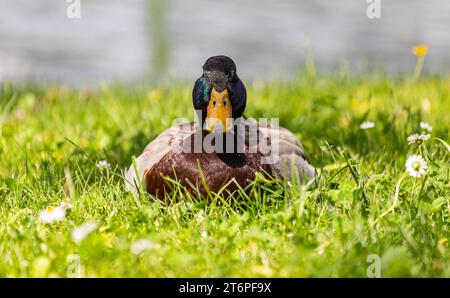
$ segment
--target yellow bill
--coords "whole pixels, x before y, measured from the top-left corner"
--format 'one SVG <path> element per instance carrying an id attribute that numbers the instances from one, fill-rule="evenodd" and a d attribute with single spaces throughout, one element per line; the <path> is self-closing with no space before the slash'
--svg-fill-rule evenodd
<path id="1" fill-rule="evenodd" d="M 221 132 L 225 133 L 231 130 L 233 126 L 232 117 L 232 110 L 231 103 L 229 97 L 228 90 L 224 89 L 222 92 L 218 92 L 213 88 L 211 92 L 209 103 L 207 109 L 207 116 L 205 120 L 205 129 L 210 132 Z"/>

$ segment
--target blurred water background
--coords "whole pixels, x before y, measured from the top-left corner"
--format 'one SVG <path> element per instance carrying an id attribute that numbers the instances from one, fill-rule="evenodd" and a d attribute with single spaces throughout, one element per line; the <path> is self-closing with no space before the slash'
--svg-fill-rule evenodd
<path id="1" fill-rule="evenodd" d="M 66 14 L 69 3 L 64 0 L 0 0 L 0 80 L 24 81 L 29 80 L 47 83 L 58 83 L 76 86 L 95 86 L 101 81 L 110 82 L 116 80 L 131 82 L 167 77 L 190 79 L 197 77 L 201 72 L 201 66 L 207 57 L 218 54 L 227 54 L 237 62 L 239 75 L 248 80 L 276 77 L 289 78 L 298 73 L 305 61 L 307 49 L 311 50 L 318 72 L 324 73 L 344 71 L 357 75 L 365 72 L 382 71 L 392 74 L 412 73 L 416 59 L 411 53 L 411 46 L 422 41 L 430 46 L 424 72 L 435 74 L 450 74 L 450 0 L 381 0 L 381 19 L 369 19 L 366 14 L 368 3 L 364 0 L 315 1 L 299 0 L 270 1 L 266 0 L 234 0 L 222 1 L 200 0 L 81 0 L 81 19 L 69 19 Z"/>

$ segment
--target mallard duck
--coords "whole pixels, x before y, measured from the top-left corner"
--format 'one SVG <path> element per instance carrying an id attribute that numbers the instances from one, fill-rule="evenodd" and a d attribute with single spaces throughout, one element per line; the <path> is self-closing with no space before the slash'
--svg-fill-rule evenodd
<path id="1" fill-rule="evenodd" d="M 165 176 L 177 180 L 192 192 L 200 191 L 203 196 L 210 192 L 226 191 L 230 195 L 240 187 L 245 188 L 256 176 L 257 172 L 284 179 L 290 179 L 293 170 L 297 171 L 301 180 L 314 177 L 315 169 L 309 163 L 302 146 L 293 133 L 272 123 L 265 125 L 243 116 L 247 100 L 246 88 L 236 73 L 236 64 L 227 56 L 214 56 L 207 59 L 203 67 L 203 74 L 195 82 L 192 94 L 193 105 L 198 115 L 198 122 L 184 123 L 170 127 L 147 145 L 143 152 L 130 167 L 126 175 L 126 186 L 129 191 L 136 192 L 138 185 L 160 199 L 169 189 Z"/>

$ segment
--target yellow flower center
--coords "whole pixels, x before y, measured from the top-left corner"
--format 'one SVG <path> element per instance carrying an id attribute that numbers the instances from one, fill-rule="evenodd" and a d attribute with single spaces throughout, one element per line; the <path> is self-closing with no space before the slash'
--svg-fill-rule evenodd
<path id="1" fill-rule="evenodd" d="M 417 161 L 416 161 L 412 164 L 412 168 L 415 170 L 419 170 L 421 167 L 421 163 Z"/>

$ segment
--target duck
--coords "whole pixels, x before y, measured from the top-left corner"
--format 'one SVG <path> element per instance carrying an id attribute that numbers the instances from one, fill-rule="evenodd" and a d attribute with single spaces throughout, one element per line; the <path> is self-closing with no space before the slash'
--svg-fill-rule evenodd
<path id="1" fill-rule="evenodd" d="M 171 192 L 170 180 L 177 180 L 187 191 L 200 194 L 206 197 L 211 193 L 223 192 L 232 197 L 239 189 L 246 189 L 259 173 L 274 178 L 287 180 L 297 175 L 302 183 L 315 177 L 315 168 L 311 165 L 302 145 L 293 133 L 287 129 L 279 126 L 276 121 L 257 121 L 244 115 L 247 102 L 247 94 L 246 87 L 237 74 L 236 63 L 230 58 L 223 55 L 208 57 L 202 68 L 203 72 L 194 84 L 192 94 L 192 103 L 196 113 L 196 121 L 176 124 L 164 131 L 147 145 L 141 154 L 133 161 L 125 175 L 125 184 L 127 190 L 136 194 L 141 189 L 160 199 L 164 198 L 165 194 Z"/>

